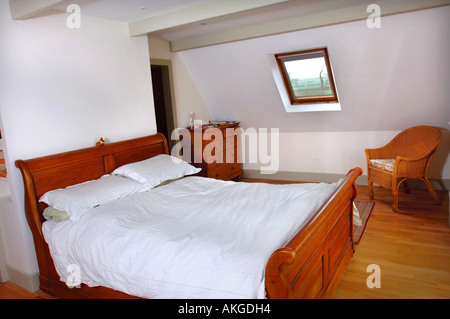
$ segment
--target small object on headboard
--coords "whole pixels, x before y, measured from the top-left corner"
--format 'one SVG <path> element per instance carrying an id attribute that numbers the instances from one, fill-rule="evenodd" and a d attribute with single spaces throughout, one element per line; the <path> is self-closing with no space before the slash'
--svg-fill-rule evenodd
<path id="1" fill-rule="evenodd" d="M 101 139 L 96 143 L 96 146 L 104 146 L 105 144 L 105 142 L 103 138 L 99 138 Z"/>

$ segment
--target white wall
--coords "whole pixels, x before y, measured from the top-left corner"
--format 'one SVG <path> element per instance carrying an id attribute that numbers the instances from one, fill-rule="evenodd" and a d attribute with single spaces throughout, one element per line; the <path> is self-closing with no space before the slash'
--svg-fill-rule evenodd
<path id="1" fill-rule="evenodd" d="M 0 226 L 0 282 L 3 282 L 8 281 L 9 278 L 6 266 L 6 254 L 3 235 L 2 231 Z M 0 211 L 5 210 L 4 206 L 6 202 L 0 201 Z"/>
<path id="2" fill-rule="evenodd" d="M 23 207 L 23 185 L 19 170 L 13 166 L 15 161 L 94 145 L 101 136 L 112 142 L 152 134 L 156 132 L 147 37 L 130 38 L 126 24 L 82 16 L 80 29 L 69 29 L 66 25 L 67 13 L 52 12 L 29 20 L 12 21 L 9 15 L 8 0 L 0 0 L 0 70 L 0 110 L 3 123 L 2 133 L 6 141 L 9 161 L 8 174 L 14 206 L 11 210 L 0 212 L 0 224 L 3 234 L 8 265 L 25 274 L 34 274 L 37 270 L 33 242 L 25 218 Z"/>
<path id="3" fill-rule="evenodd" d="M 279 138 L 274 138 L 277 143 L 273 143 L 271 134 L 268 135 L 267 151 L 261 148 L 253 149 L 248 146 L 248 142 L 244 142 L 246 157 L 244 163 L 244 168 L 248 173 L 248 177 L 256 177 L 260 174 L 256 172 L 248 172 L 248 170 L 260 171 L 262 167 L 266 168 L 271 167 L 273 175 L 262 176 L 266 178 L 278 178 L 278 171 L 286 172 L 332 174 L 336 174 L 342 175 L 355 167 L 361 167 L 366 175 L 366 158 L 364 148 L 376 148 L 386 144 L 401 131 L 355 131 L 339 132 L 283 132 L 279 133 Z M 448 130 L 443 130 L 443 139 L 433 159 L 428 176 L 433 179 L 445 180 L 446 188 L 450 187 L 449 181 L 450 165 L 449 155 L 450 147 L 450 135 Z M 301 178 L 302 174 L 293 174 L 289 179 L 296 179 Z M 258 157 L 258 162 L 250 161 L 250 154 Z M 442 183 L 433 183 L 436 189 L 443 189 Z M 365 177 L 357 181 L 365 184 Z M 284 179 L 288 175 L 284 174 L 280 176 Z"/>
<path id="4" fill-rule="evenodd" d="M 354 166 L 365 168 L 364 148 L 382 145 L 400 131 L 408 127 L 421 124 L 433 125 L 448 131 L 450 116 L 450 91 L 449 54 L 450 6 L 391 16 L 381 17 L 381 29 L 369 29 L 365 21 L 361 21 L 201 48 L 178 53 L 181 57 L 215 119 L 220 120 L 239 120 L 244 128 L 279 128 L 282 138 L 280 145 L 280 171 L 322 172 L 342 174 Z M 286 113 L 270 69 L 270 60 L 274 53 L 287 52 L 324 46 L 328 47 L 343 111 L 336 112 Z M 441 144 L 439 157 L 435 158 L 432 169 L 433 177 L 450 179 L 449 146 Z M 254 169 L 257 165 L 244 164 L 244 169 Z"/>

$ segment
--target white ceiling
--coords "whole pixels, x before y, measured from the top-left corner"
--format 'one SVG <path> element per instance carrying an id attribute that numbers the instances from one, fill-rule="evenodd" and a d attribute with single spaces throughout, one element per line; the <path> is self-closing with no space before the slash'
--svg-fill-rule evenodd
<path id="1" fill-rule="evenodd" d="M 208 34 L 215 34 L 245 28 L 262 26 L 261 28 L 270 23 L 275 23 L 278 21 L 286 21 L 289 19 L 300 19 L 305 16 L 350 7 L 357 5 L 374 3 L 374 0 L 292 0 L 281 3 L 236 13 L 235 14 L 222 16 L 205 20 L 203 23 L 197 23 L 154 32 L 153 36 L 160 36 L 170 41 L 175 41 Z"/>
<path id="2" fill-rule="evenodd" d="M 78 4 L 83 15 L 129 23 L 130 36 L 136 36 L 148 34 L 153 37 L 161 38 L 170 41 L 174 51 L 261 36 L 311 28 L 350 21 L 365 19 L 372 13 L 367 11 L 368 4 L 376 3 L 380 6 L 382 15 L 386 15 L 418 10 L 450 4 L 450 0 L 288 0 L 32 0 L 10 0 L 10 5 L 13 18 L 20 19 L 29 18 L 36 14 L 52 9 L 66 11 L 69 4 Z"/>
<path id="3" fill-rule="evenodd" d="M 84 15 L 124 22 L 132 22 L 178 10 L 205 2 L 212 1 L 210 0 L 72 0 L 68 1 L 65 1 L 54 8 L 65 11 L 68 5 L 72 3 L 79 5 Z"/>

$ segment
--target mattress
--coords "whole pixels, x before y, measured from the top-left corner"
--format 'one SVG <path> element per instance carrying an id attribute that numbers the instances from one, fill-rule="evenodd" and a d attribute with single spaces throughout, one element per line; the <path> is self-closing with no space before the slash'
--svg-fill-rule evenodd
<path id="1" fill-rule="evenodd" d="M 69 283 L 76 275 L 80 282 L 92 287 L 104 286 L 143 298 L 265 298 L 264 275 L 266 263 L 275 250 L 285 245 L 324 203 L 339 184 L 315 183 L 278 185 L 224 181 L 201 177 L 191 176 L 174 181 L 169 184 L 131 195 L 93 208 L 76 221 L 68 220 L 62 222 L 46 221 L 43 225 L 43 232 L 60 278 L 64 282 Z"/>

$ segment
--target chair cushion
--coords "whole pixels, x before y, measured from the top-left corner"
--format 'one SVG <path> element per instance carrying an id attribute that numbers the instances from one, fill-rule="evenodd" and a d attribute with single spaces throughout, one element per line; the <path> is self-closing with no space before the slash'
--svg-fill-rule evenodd
<path id="1" fill-rule="evenodd" d="M 373 159 L 369 161 L 369 165 L 373 167 L 381 169 L 387 171 L 392 172 L 394 167 L 395 159 Z"/>

